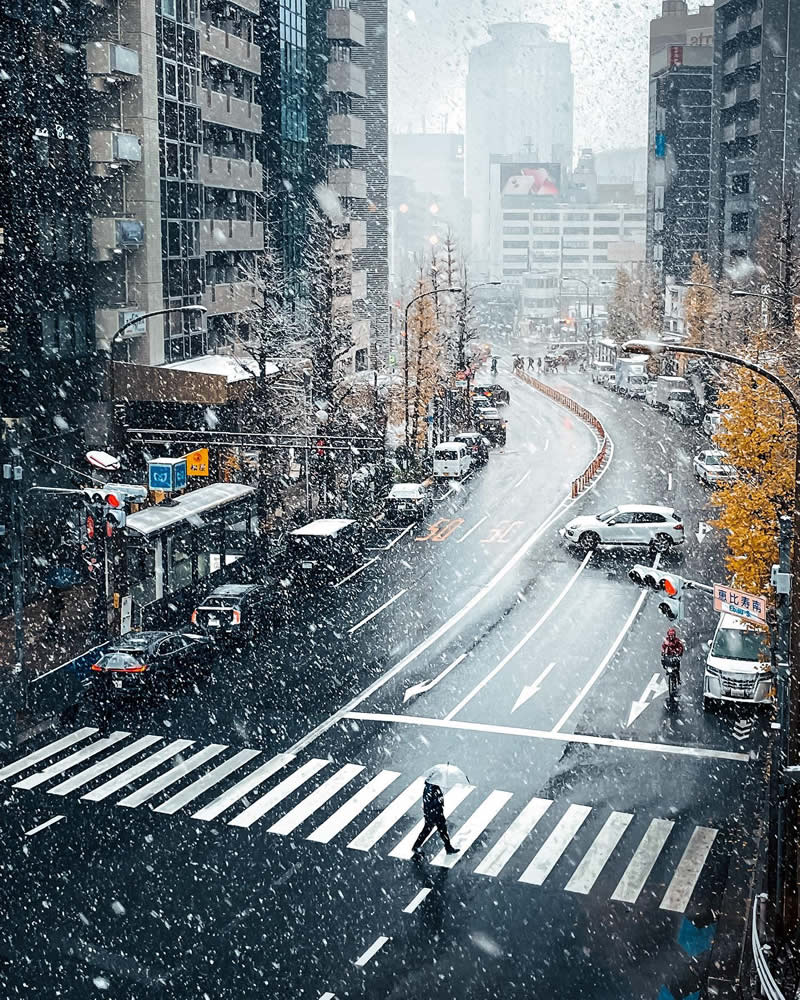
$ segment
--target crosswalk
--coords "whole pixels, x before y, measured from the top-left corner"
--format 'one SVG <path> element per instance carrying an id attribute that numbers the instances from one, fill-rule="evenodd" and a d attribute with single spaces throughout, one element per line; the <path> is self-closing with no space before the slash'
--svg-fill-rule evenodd
<path id="1" fill-rule="evenodd" d="M 171 739 L 151 734 L 137 737 L 122 729 L 104 735 L 92 727 L 82 727 L 0 767 L 0 781 L 62 797 L 74 792 L 85 802 L 114 801 L 116 806 L 133 809 L 146 805 L 153 813 L 172 815 L 180 812 L 197 822 L 220 821 L 231 827 L 249 829 L 263 822 L 265 833 L 279 837 L 297 836 L 315 844 L 329 844 L 339 837 L 350 851 L 377 851 L 391 859 L 408 860 L 422 825 L 419 809 L 425 778 L 386 768 L 371 776 L 364 765 L 350 762 L 340 765 L 320 756 L 298 761 L 292 753 L 279 753 L 266 760 L 263 751 L 214 743 L 199 748 L 192 739 Z M 700 880 L 719 831 L 711 827 L 694 826 L 686 841 L 686 826 L 679 821 L 536 797 L 524 802 L 512 792 L 494 788 L 484 795 L 472 784 L 446 789 L 444 807 L 458 854 L 448 855 L 441 848 L 430 863 L 442 868 L 470 867 L 474 875 L 486 878 L 511 877 L 524 886 L 555 887 L 580 896 L 603 891 L 612 901 L 634 905 L 660 898 L 660 909 L 684 913 Z"/>

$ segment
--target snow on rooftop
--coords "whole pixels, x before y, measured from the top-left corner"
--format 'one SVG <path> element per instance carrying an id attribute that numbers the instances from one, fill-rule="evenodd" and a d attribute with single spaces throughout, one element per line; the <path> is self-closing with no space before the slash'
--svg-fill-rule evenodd
<path id="1" fill-rule="evenodd" d="M 250 356 L 235 356 L 224 354 L 209 354 L 167 364 L 164 367 L 176 370 L 187 371 L 207 375 L 224 376 L 229 384 L 249 379 L 260 374 L 258 362 Z M 267 362 L 265 366 L 264 375 L 276 375 L 279 370 L 277 365 Z"/>
<path id="2" fill-rule="evenodd" d="M 305 536 L 324 536 L 335 535 L 338 531 L 347 526 L 355 522 L 351 519 L 335 519 L 319 519 L 308 524 L 291 532 L 292 535 Z"/>

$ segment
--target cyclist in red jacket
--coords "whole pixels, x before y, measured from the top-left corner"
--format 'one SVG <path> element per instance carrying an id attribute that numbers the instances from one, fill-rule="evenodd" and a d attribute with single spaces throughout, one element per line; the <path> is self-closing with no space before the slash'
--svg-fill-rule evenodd
<path id="1" fill-rule="evenodd" d="M 665 657 L 676 657 L 680 662 L 685 650 L 685 646 L 678 636 L 674 628 L 669 628 L 661 647 L 662 663 Z M 681 684 L 680 669 L 680 665 L 678 668 L 678 683 Z"/>

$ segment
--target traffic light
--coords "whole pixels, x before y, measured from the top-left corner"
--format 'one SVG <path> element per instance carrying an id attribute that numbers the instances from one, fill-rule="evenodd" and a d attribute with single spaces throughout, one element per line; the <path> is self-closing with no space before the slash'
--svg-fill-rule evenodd
<path id="1" fill-rule="evenodd" d="M 685 617 L 683 595 L 686 582 L 683 578 L 674 574 L 667 574 L 651 566 L 637 564 L 629 572 L 629 578 L 638 585 L 646 587 L 662 595 L 658 607 L 659 611 L 672 621 L 683 621 Z"/>

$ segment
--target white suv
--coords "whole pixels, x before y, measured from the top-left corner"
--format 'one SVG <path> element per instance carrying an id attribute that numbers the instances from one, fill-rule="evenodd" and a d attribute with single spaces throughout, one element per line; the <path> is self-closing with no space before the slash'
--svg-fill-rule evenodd
<path id="1" fill-rule="evenodd" d="M 684 543 L 684 528 L 680 515 L 672 508 L 660 506 L 630 504 L 615 507 L 599 515 L 586 515 L 575 518 L 559 531 L 567 544 L 576 544 L 587 552 L 602 546 L 619 547 L 647 547 L 656 552 L 668 552 L 673 546 Z"/>

